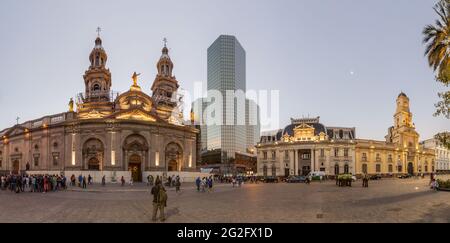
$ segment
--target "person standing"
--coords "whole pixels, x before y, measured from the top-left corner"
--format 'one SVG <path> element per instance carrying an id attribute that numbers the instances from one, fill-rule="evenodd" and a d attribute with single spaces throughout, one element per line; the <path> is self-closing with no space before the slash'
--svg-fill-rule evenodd
<path id="1" fill-rule="evenodd" d="M 162 183 L 157 183 L 153 186 L 151 190 L 151 194 L 153 195 L 153 209 L 152 220 L 155 221 L 157 220 L 157 215 L 158 209 L 160 212 L 160 218 L 161 222 L 165 221 L 164 209 L 167 205 L 167 194 L 165 189 L 162 185 Z"/>
<path id="2" fill-rule="evenodd" d="M 125 180 L 123 176 L 121 178 L 121 186 L 123 187 L 125 183 Z"/>
<path id="3" fill-rule="evenodd" d="M 177 176 L 175 181 L 176 193 L 179 193 L 180 192 L 180 188 L 181 184 L 179 176 Z"/>
<path id="4" fill-rule="evenodd" d="M 82 188 L 85 189 L 87 188 L 86 178 L 87 177 L 83 176 L 82 181 Z"/>
<path id="5" fill-rule="evenodd" d="M 88 176 L 88 184 L 91 185 L 92 183 L 92 178 L 90 174 Z"/>
<path id="6" fill-rule="evenodd" d="M 78 178 L 79 186 L 80 187 L 82 187 L 83 178 L 84 177 L 80 174 Z"/>
<path id="7" fill-rule="evenodd" d="M 102 181 L 102 186 L 105 186 L 106 182 L 105 174 L 104 176 L 103 174 Z"/>

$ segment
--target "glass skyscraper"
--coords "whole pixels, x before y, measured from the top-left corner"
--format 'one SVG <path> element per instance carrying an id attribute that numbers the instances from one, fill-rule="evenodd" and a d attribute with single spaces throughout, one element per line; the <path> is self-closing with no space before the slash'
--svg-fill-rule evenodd
<path id="1" fill-rule="evenodd" d="M 257 106 L 253 102 L 244 98 L 243 103 L 239 103 L 235 99 L 231 100 L 226 99 L 226 90 L 246 92 L 246 53 L 236 37 L 227 35 L 220 35 L 207 50 L 208 59 L 207 62 L 207 89 L 219 91 L 222 95 L 223 99 L 222 125 L 214 125 L 206 126 L 207 149 L 210 150 L 222 149 L 222 163 L 235 156 L 235 152 L 246 153 L 255 145 L 259 138 L 259 119 Z M 233 124 L 226 123 L 231 120 L 235 120 Z M 258 124 L 248 124 L 252 121 Z M 237 107 L 241 105 L 242 109 Z"/>

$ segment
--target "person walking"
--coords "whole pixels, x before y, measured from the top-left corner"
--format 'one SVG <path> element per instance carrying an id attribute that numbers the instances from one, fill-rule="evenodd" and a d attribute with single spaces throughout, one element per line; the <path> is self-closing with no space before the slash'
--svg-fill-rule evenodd
<path id="1" fill-rule="evenodd" d="M 102 181 L 102 186 L 105 186 L 106 182 L 105 174 L 104 176 L 103 174 Z"/>
<path id="2" fill-rule="evenodd" d="M 123 187 L 125 183 L 125 180 L 123 176 L 121 178 L 121 186 Z"/>
<path id="3" fill-rule="evenodd" d="M 160 218 L 161 222 L 165 221 L 164 207 L 168 206 L 167 205 L 167 194 L 165 189 L 162 185 L 162 183 L 155 183 L 155 187 L 154 185 L 151 190 L 151 194 L 153 195 L 153 209 L 152 220 L 155 221 L 157 220 L 157 215 L 158 209 L 160 212 Z"/>
<path id="4" fill-rule="evenodd" d="M 208 192 L 212 192 L 213 184 L 213 179 L 211 175 L 208 181 Z"/>
<path id="5" fill-rule="evenodd" d="M 92 183 L 92 179 L 93 179 L 89 173 L 88 178 L 88 185 L 91 185 Z"/>
<path id="6" fill-rule="evenodd" d="M 181 184 L 179 176 L 177 176 L 175 181 L 176 193 L 179 193 L 180 192 L 180 188 Z"/>
<path id="7" fill-rule="evenodd" d="M 200 186 L 201 182 L 200 177 L 197 177 L 196 181 L 195 182 L 197 187 L 197 191 L 200 191 Z"/>

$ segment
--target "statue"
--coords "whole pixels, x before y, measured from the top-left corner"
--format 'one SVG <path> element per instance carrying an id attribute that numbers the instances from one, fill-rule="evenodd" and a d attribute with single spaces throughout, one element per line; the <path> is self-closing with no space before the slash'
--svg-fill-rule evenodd
<path id="1" fill-rule="evenodd" d="M 69 112 L 74 112 L 74 102 L 72 97 L 69 102 Z"/>
<path id="2" fill-rule="evenodd" d="M 133 86 L 138 86 L 137 83 L 137 79 L 140 74 L 141 73 L 137 74 L 135 71 L 132 76 L 133 84 Z"/>

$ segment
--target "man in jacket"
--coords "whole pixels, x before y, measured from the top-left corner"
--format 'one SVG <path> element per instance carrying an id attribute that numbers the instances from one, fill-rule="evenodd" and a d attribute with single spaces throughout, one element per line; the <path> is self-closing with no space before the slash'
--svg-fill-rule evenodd
<path id="1" fill-rule="evenodd" d="M 168 206 L 167 205 L 167 196 L 165 188 L 162 185 L 162 183 L 157 183 L 153 186 L 151 190 L 151 194 L 153 195 L 153 211 L 152 220 L 155 221 L 157 220 L 156 215 L 157 217 L 158 208 L 160 212 L 160 218 L 161 222 L 165 221 L 164 207 Z"/>

